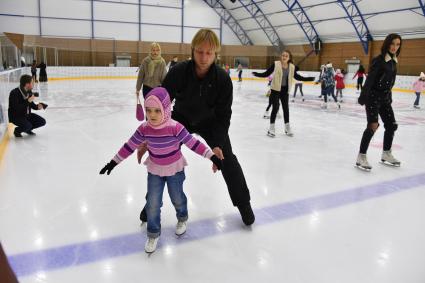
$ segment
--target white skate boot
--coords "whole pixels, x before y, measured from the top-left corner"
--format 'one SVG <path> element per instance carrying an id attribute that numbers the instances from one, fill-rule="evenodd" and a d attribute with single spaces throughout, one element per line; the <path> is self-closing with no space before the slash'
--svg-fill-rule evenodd
<path id="1" fill-rule="evenodd" d="M 187 221 L 178 221 L 177 226 L 176 224 L 176 229 L 175 233 L 177 236 L 181 236 L 182 235 L 186 232 L 187 228 Z"/>
<path id="2" fill-rule="evenodd" d="M 362 170 L 367 171 L 369 172 L 372 168 L 369 164 L 367 160 L 366 154 L 363 154 L 359 153 L 357 159 L 356 163 L 356 167 Z"/>
<path id="3" fill-rule="evenodd" d="M 292 137 L 293 135 L 293 131 L 292 133 L 290 125 L 291 124 L 287 123 L 285 125 L 285 133 L 286 135 Z"/>
<path id="4" fill-rule="evenodd" d="M 393 157 L 391 150 L 388 151 L 384 151 L 382 152 L 381 161 L 384 164 L 396 167 L 400 167 L 401 163 L 400 161 Z"/>
<path id="5" fill-rule="evenodd" d="M 269 119 L 270 118 L 270 114 L 269 111 L 265 111 L 264 115 L 263 116 L 264 119 Z"/>
<path id="6" fill-rule="evenodd" d="M 153 253 L 156 249 L 159 238 L 160 237 L 152 238 L 148 237 L 148 238 L 145 245 L 145 252 L 148 253 Z"/>
<path id="7" fill-rule="evenodd" d="M 270 124 L 270 127 L 267 133 L 267 134 L 269 137 L 273 137 L 274 139 L 275 135 L 275 124 Z"/>

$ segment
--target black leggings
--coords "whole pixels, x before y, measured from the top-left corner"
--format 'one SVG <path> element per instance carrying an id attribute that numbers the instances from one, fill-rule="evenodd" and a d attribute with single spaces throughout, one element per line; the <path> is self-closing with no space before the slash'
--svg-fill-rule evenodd
<path id="1" fill-rule="evenodd" d="M 301 95 L 301 96 L 305 96 L 303 94 L 303 88 L 302 90 L 303 84 L 301 83 L 296 83 L 295 86 L 293 97 L 296 97 L 297 91 L 299 87 Z"/>
<path id="2" fill-rule="evenodd" d="M 361 90 L 363 86 L 363 77 L 358 77 L 357 82 L 357 90 L 361 89 L 359 90 Z"/>
<path id="3" fill-rule="evenodd" d="M 268 103 L 268 107 L 267 105 L 266 111 L 269 111 L 272 106 L 272 95 L 270 94 L 268 98 L 269 98 Z"/>
<path id="4" fill-rule="evenodd" d="M 367 116 L 367 120 L 368 124 L 366 129 L 364 130 L 360 146 L 360 153 L 366 154 L 371 140 L 374 134 L 375 130 L 372 129 L 372 123 L 378 123 L 378 114 L 380 117 L 384 124 L 385 131 L 383 141 L 383 150 L 386 151 L 390 150 L 393 142 L 394 134 L 398 127 L 395 118 L 391 103 L 374 100 L 366 104 L 365 107 Z"/>
<path id="5" fill-rule="evenodd" d="M 289 112 L 288 99 L 289 101 L 288 87 L 286 86 L 282 86 L 280 92 L 273 90 L 271 90 L 271 95 L 270 95 L 272 102 L 272 110 L 270 119 L 270 123 L 274 125 L 279 108 L 279 99 L 282 104 L 283 111 L 284 115 L 284 120 L 285 124 L 290 122 L 289 121 Z"/>

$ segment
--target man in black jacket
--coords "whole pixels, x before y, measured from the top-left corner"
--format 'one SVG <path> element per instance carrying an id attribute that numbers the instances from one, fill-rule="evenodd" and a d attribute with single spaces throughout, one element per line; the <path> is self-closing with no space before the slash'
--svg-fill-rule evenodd
<path id="1" fill-rule="evenodd" d="M 214 32 L 208 29 L 200 29 L 192 41 L 192 60 L 181 62 L 170 69 L 162 84 L 167 90 L 175 103 L 172 114 L 173 119 L 183 124 L 189 132 L 199 134 L 213 150 L 216 155 L 223 161 L 222 173 L 228 188 L 233 205 L 238 207 L 244 223 L 249 226 L 256 220 L 250 204 L 250 195 L 241 166 L 233 152 L 228 132 L 232 113 L 233 89 L 232 81 L 225 71 L 214 63 L 216 55 L 220 48 L 220 43 Z M 144 209 L 139 217 L 142 221 L 146 222 L 146 214 Z M 145 148 L 138 153 L 139 163 Z"/>
<path id="2" fill-rule="evenodd" d="M 30 135 L 35 135 L 35 133 L 31 130 L 41 127 L 45 125 L 46 123 L 45 119 L 35 114 L 31 113 L 31 110 L 39 110 L 44 109 L 48 105 L 41 103 L 35 104 L 34 101 L 36 95 L 32 92 L 33 87 L 32 78 L 30 75 L 22 75 L 20 79 L 20 86 L 14 89 L 10 92 L 8 113 L 9 117 L 9 121 L 17 126 L 14 131 L 15 137 L 22 137 L 22 131 Z"/>

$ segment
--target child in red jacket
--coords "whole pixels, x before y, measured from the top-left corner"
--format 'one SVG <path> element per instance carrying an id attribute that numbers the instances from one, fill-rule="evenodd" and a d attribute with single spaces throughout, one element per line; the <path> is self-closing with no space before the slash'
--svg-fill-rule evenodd
<path id="1" fill-rule="evenodd" d="M 336 83 L 336 96 L 338 99 L 338 92 L 340 95 L 340 102 L 343 102 L 342 97 L 343 99 L 342 91 L 345 87 L 344 80 L 344 75 L 339 68 L 338 70 L 337 68 L 335 77 Z"/>

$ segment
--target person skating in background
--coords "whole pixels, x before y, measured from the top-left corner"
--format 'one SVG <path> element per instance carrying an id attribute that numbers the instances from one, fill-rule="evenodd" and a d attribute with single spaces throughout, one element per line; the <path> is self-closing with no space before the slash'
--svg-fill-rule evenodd
<path id="1" fill-rule="evenodd" d="M 164 60 L 161 55 L 161 48 L 159 44 L 154 41 L 151 45 L 150 54 L 144 58 L 140 66 L 136 86 L 136 94 L 138 98 L 140 91 L 143 85 L 142 93 L 144 98 L 147 93 L 155 87 L 160 86 L 166 75 L 166 64 Z"/>
<path id="2" fill-rule="evenodd" d="M 401 51 L 402 40 L 399 34 L 389 34 L 385 39 L 381 48 L 381 54 L 373 59 L 369 71 L 365 84 L 358 99 L 359 104 L 365 105 L 367 120 L 367 126 L 363 133 L 356 163 L 357 168 L 369 171 L 373 168 L 368 162 L 366 155 L 370 142 L 379 125 L 378 121 L 378 116 L 380 116 L 384 124 L 385 131 L 383 141 L 383 151 L 381 157 L 381 162 L 387 164 L 394 166 L 400 166 L 401 162 L 392 156 L 392 145 L 395 132 L 398 127 L 394 114 L 392 106 L 392 88 L 395 82 L 397 71 L 398 57 Z"/>
<path id="3" fill-rule="evenodd" d="M 37 67 L 36 60 L 33 60 L 31 67 L 31 72 L 33 83 L 38 83 L 37 76 Z"/>
<path id="4" fill-rule="evenodd" d="M 43 61 L 36 67 L 40 69 L 39 76 L 39 82 L 47 82 L 48 80 L 47 73 L 46 68 L 47 70 L 47 66 Z"/>
<path id="5" fill-rule="evenodd" d="M 257 77 L 267 77 L 273 73 L 273 78 L 271 86 L 271 90 L 272 110 L 270 118 L 270 127 L 267 133 L 268 136 L 275 137 L 275 122 L 279 107 L 279 100 L 281 101 L 284 114 L 285 130 L 285 134 L 289 136 L 294 136 L 289 122 L 289 107 L 288 103 L 289 97 L 289 91 L 292 87 L 294 82 L 294 78 L 299 81 L 314 81 L 314 77 L 303 77 L 298 74 L 298 68 L 293 64 L 291 51 L 286 50 L 282 52 L 280 60 L 276 61 L 263 73 L 253 72 L 253 75 Z"/>
<path id="6" fill-rule="evenodd" d="M 336 86 L 336 98 L 338 98 L 338 93 L 340 96 L 339 102 L 343 102 L 343 92 L 342 92 L 345 87 L 344 80 L 344 75 L 340 69 L 337 69 L 336 72 L 335 76 Z"/>
<path id="7" fill-rule="evenodd" d="M 229 64 L 225 64 L 225 67 L 224 68 L 226 73 L 230 76 L 230 68 Z"/>
<path id="8" fill-rule="evenodd" d="M 321 92 L 319 96 L 318 97 L 320 100 L 324 94 L 325 89 L 324 86 L 323 81 L 321 79 L 323 75 L 323 73 L 325 69 L 325 65 L 321 65 L 320 68 L 320 72 L 318 78 L 318 79 L 315 83 L 315 84 L 319 84 L 320 83 Z"/>
<path id="9" fill-rule="evenodd" d="M 323 92 L 324 101 L 322 105 L 322 109 L 327 109 L 327 104 L 328 96 L 332 96 L 339 109 L 341 108 L 339 103 L 334 93 L 335 85 L 335 74 L 334 69 L 331 63 L 328 63 L 325 67 L 321 77 L 320 80 L 323 86 L 324 91 Z"/>
<path id="10" fill-rule="evenodd" d="M 179 236 L 186 232 L 188 216 L 187 199 L 183 189 L 183 183 L 185 179 L 184 167 L 188 165 L 181 151 L 181 144 L 185 144 L 190 149 L 199 155 L 211 160 L 219 171 L 222 166 L 222 162 L 209 148 L 190 134 L 183 125 L 171 118 L 171 103 L 169 95 L 166 89 L 161 87 L 157 87 L 150 91 L 145 97 L 145 107 L 147 120 L 141 124 L 133 135 L 118 152 L 115 156 L 100 172 L 100 174 L 110 174 L 114 167 L 132 154 L 142 143 L 146 141 L 149 153 L 149 156 L 145 163 L 148 172 L 147 185 L 148 189 L 146 206 L 147 220 L 147 232 L 148 238 L 145 245 L 145 252 L 150 253 L 155 252 L 161 231 L 161 222 L 160 218 L 164 187 L 167 182 L 168 191 L 171 201 L 176 210 L 177 222 L 175 234 Z M 214 173 L 217 170 L 213 168 Z"/>
<path id="11" fill-rule="evenodd" d="M 169 62 L 168 66 L 168 70 L 175 66 L 178 62 L 178 56 L 173 56 L 173 59 Z"/>
<path id="12" fill-rule="evenodd" d="M 293 97 L 292 102 L 295 102 L 295 98 L 298 90 L 299 88 L 302 98 L 302 102 L 304 102 L 305 101 L 303 91 L 303 83 L 299 81 L 296 81 L 295 79 L 295 85 Z"/>
<path id="13" fill-rule="evenodd" d="M 415 81 L 413 85 L 413 89 L 416 95 L 416 98 L 413 106 L 417 109 L 420 109 L 419 103 L 420 101 L 421 92 L 425 91 L 425 75 L 422 71 L 419 76 L 418 80 Z"/>
<path id="14" fill-rule="evenodd" d="M 270 112 L 269 114 L 270 109 L 272 106 L 271 92 L 271 88 L 269 88 L 266 93 L 266 95 L 268 98 L 268 105 L 263 116 L 264 119 L 270 119 Z M 268 76 L 268 86 L 271 87 L 271 84 L 273 79 L 273 75 L 269 75 L 271 76 Z"/>
<path id="15" fill-rule="evenodd" d="M 239 63 L 237 67 L 238 77 L 238 81 L 241 82 L 242 82 L 242 79 L 243 67 L 241 63 Z"/>
<path id="16" fill-rule="evenodd" d="M 364 76 L 365 78 L 366 76 L 365 69 L 363 65 L 360 65 L 358 70 L 353 77 L 354 80 L 357 76 L 357 83 L 356 87 L 357 91 L 361 91 L 363 87 Z"/>

